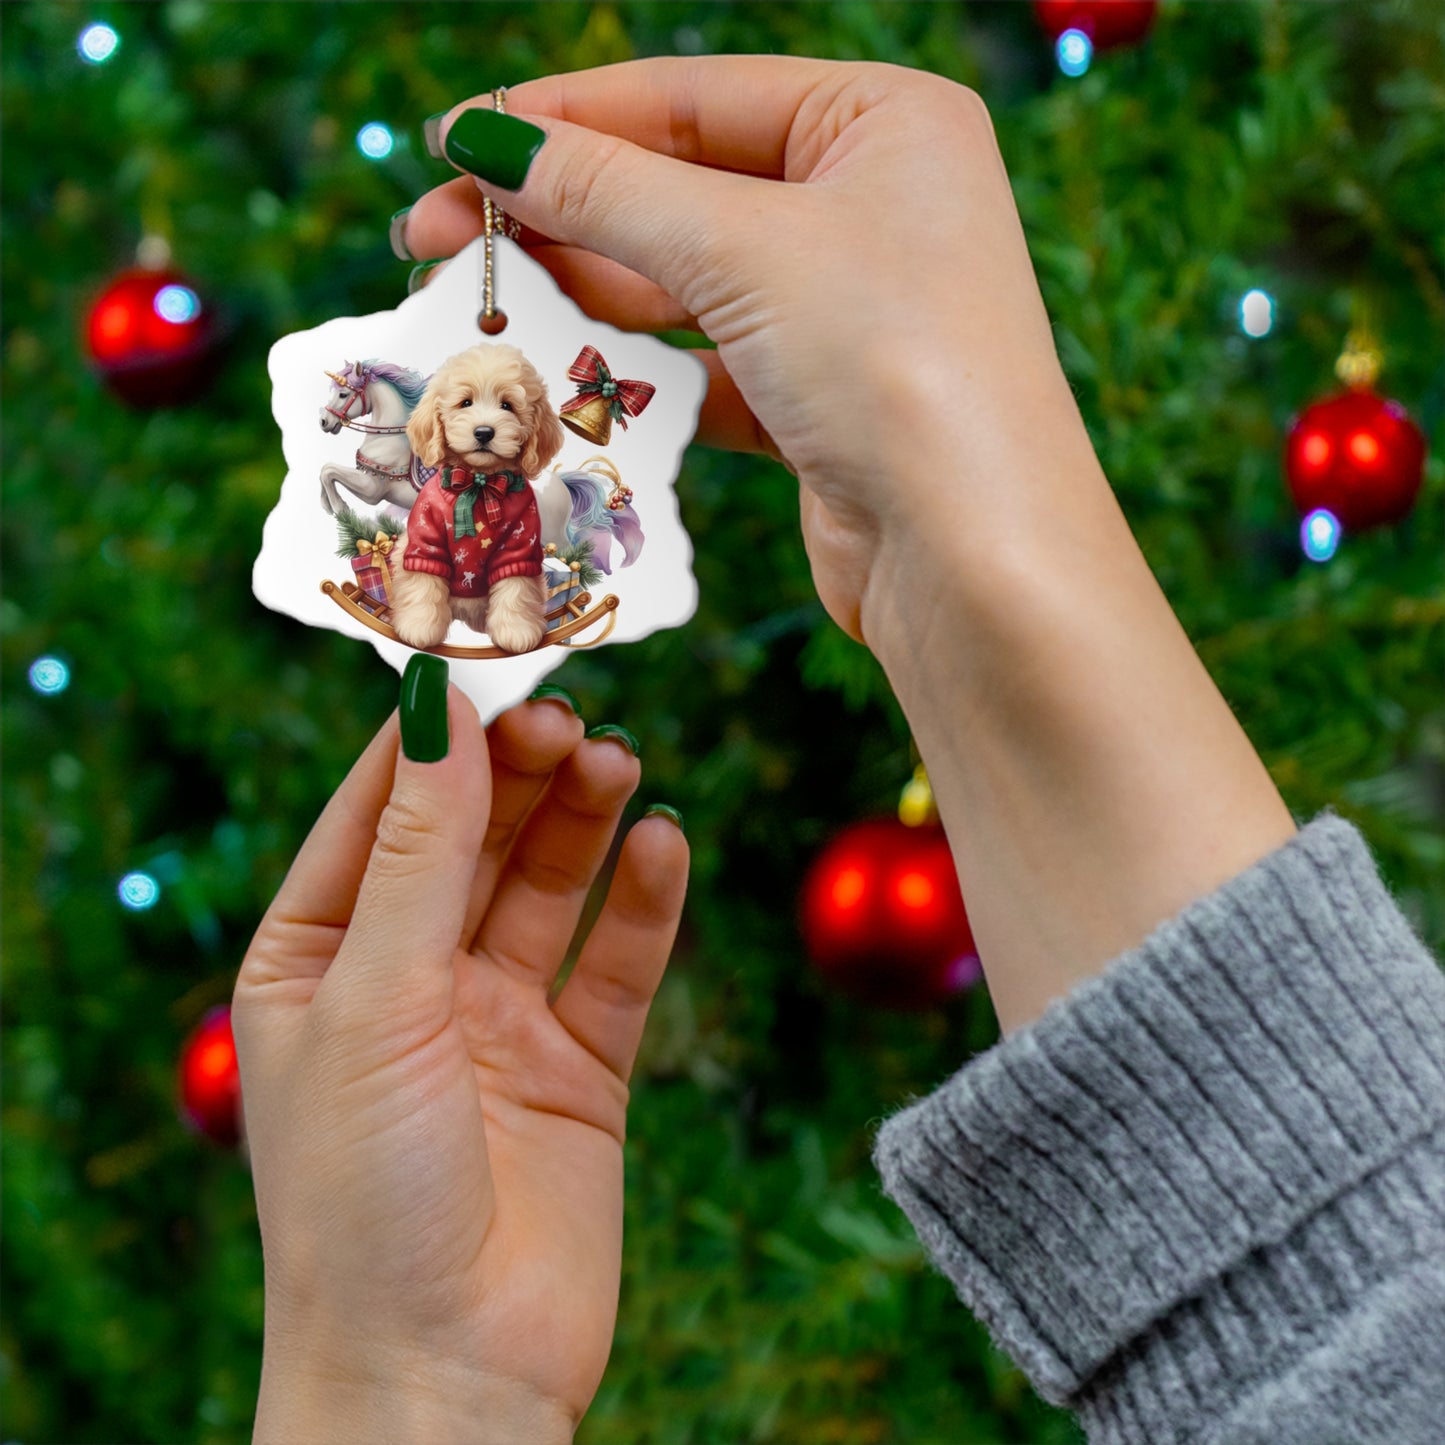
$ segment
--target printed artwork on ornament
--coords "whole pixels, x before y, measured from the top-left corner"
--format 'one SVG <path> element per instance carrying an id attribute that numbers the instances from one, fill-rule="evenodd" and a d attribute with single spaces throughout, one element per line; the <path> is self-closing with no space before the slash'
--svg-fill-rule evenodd
<path id="1" fill-rule="evenodd" d="M 509 319 L 503 337 L 483 337 L 475 324 L 483 241 L 460 253 L 431 284 L 390 312 L 332 321 L 276 343 L 270 357 L 274 412 L 280 425 L 288 475 L 265 527 L 252 585 L 259 600 L 274 610 L 366 640 L 400 672 L 413 648 L 440 653 L 485 720 L 528 694 L 571 650 L 633 639 L 687 621 L 697 603 L 689 543 L 672 488 L 706 388 L 700 362 L 650 337 L 619 332 L 587 318 L 513 241 L 493 241 L 496 294 Z"/>

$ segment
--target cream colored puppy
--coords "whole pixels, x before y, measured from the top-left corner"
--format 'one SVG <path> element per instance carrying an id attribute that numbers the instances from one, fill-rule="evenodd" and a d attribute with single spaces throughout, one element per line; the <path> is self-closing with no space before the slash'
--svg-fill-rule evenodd
<path id="1" fill-rule="evenodd" d="M 566 436 L 539 374 L 517 347 L 501 344 L 480 344 L 449 359 L 434 373 L 406 428 L 409 444 L 425 465 L 439 470 L 421 489 L 400 540 L 401 564 L 396 576 L 390 621 L 400 639 L 423 650 L 441 643 L 455 617 L 509 653 L 521 653 L 538 646 L 546 631 L 540 516 L 531 481 L 559 452 Z"/>

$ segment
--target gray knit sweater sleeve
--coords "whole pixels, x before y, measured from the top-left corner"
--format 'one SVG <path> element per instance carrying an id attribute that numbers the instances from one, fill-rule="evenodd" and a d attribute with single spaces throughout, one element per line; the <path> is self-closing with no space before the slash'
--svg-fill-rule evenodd
<path id="1" fill-rule="evenodd" d="M 874 1154 L 887 1192 L 906 1213 L 937 1266 L 1046 1399 L 1078 1410 L 1094 1445 L 1363 1445 L 1436 1445 L 1445 1440 L 1445 977 L 1394 903 L 1358 830 L 1326 811 L 1275 852 L 1161 926 L 1137 948 L 883 1125 Z"/>

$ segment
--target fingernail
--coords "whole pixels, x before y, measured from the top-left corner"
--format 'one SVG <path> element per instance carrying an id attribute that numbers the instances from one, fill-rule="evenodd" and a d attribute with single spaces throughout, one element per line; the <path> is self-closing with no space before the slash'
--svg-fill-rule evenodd
<path id="1" fill-rule="evenodd" d="M 593 727 L 584 735 L 588 739 L 605 739 L 612 738 L 622 743 L 636 756 L 640 753 L 638 740 L 630 731 L 620 725 L 610 724 L 604 724 Z"/>
<path id="2" fill-rule="evenodd" d="M 646 808 L 644 817 L 661 816 L 665 817 L 675 824 L 679 830 L 685 834 L 685 829 L 682 815 L 680 811 L 670 805 L 655 803 Z"/>
<path id="3" fill-rule="evenodd" d="M 536 700 L 553 699 L 563 702 L 580 718 L 581 710 L 578 700 L 567 690 L 557 685 L 544 683 L 538 686 L 529 696 L 528 701 Z"/>
<path id="4" fill-rule="evenodd" d="M 389 220 L 389 239 L 391 248 L 395 256 L 401 261 L 414 261 L 415 259 L 408 250 L 405 241 L 406 219 L 412 207 L 408 206 L 396 211 Z"/>
<path id="5" fill-rule="evenodd" d="M 439 266 L 448 258 L 439 258 L 424 262 L 414 267 L 408 276 L 407 289 L 408 296 L 413 294 L 425 284 L 427 275 L 430 271 Z"/>
<path id="6" fill-rule="evenodd" d="M 408 662 L 402 679 L 400 695 L 400 721 L 403 752 L 411 761 L 432 762 L 445 758 L 449 749 L 449 734 L 447 708 L 448 665 L 444 659 L 433 654 L 414 653 Z"/>
<path id="7" fill-rule="evenodd" d="M 440 134 L 440 125 L 447 112 L 443 111 L 427 117 L 423 122 L 423 136 L 426 150 L 434 158 L 440 160 L 445 158 L 442 148 Z"/>
<path id="8" fill-rule="evenodd" d="M 505 189 L 516 190 L 522 185 L 534 158 L 546 138 L 546 132 L 529 122 L 490 109 L 474 108 L 463 111 L 448 131 L 445 143 L 446 158 L 459 167 Z"/>

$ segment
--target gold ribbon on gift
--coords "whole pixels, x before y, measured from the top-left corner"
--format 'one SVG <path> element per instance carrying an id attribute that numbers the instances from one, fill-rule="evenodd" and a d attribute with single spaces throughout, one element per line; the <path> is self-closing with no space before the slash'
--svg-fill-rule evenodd
<path id="1" fill-rule="evenodd" d="M 393 602 L 389 556 L 395 544 L 396 538 L 391 534 L 379 529 L 373 542 L 360 538 L 355 545 L 358 557 L 368 557 L 374 554 L 380 559 L 377 565 L 382 577 L 382 586 L 389 607 Z"/>

